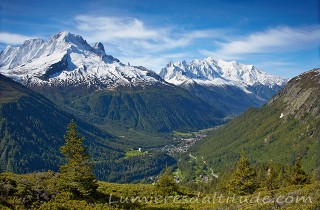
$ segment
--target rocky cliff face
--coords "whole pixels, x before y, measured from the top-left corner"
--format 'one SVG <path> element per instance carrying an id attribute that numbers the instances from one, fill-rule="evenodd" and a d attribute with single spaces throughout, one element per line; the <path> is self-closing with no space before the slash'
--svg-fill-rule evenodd
<path id="1" fill-rule="evenodd" d="M 281 105 L 283 108 L 283 117 L 286 118 L 289 116 L 293 116 L 298 119 L 301 119 L 305 117 L 319 117 L 320 115 L 320 80 L 320 69 L 318 68 L 304 73 L 290 80 L 284 89 L 274 96 L 268 103 L 268 105 L 272 105 L 277 104 Z"/>

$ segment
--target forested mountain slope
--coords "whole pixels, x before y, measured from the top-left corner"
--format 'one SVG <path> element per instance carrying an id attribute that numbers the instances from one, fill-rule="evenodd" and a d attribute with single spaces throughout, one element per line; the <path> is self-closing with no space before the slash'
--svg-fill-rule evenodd
<path id="1" fill-rule="evenodd" d="M 286 164 L 293 163 L 298 156 L 302 157 L 303 168 L 309 172 L 320 166 L 320 132 L 320 69 L 313 69 L 294 78 L 289 81 L 285 88 L 276 95 L 263 107 L 249 110 L 225 125 L 218 128 L 211 133 L 204 139 L 196 143 L 190 151 L 193 156 L 202 157 L 216 172 L 221 172 L 225 169 L 233 166 L 243 148 L 249 157 L 258 162 L 272 162 Z"/>

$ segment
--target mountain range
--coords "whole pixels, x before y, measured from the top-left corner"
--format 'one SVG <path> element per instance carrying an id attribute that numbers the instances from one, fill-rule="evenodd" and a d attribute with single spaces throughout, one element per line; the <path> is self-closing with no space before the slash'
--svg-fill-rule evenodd
<path id="1" fill-rule="evenodd" d="M 86 145 L 92 146 L 91 153 L 96 166 L 96 175 L 101 179 L 124 182 L 140 180 L 159 173 L 167 162 L 171 165 L 176 163 L 173 158 L 161 152 L 156 152 L 136 157 L 127 158 L 126 153 L 135 147 L 154 151 L 163 146 L 177 143 L 172 137 L 173 131 L 186 132 L 218 126 L 227 122 L 231 116 L 237 115 L 249 108 L 261 106 L 286 84 L 286 80 L 263 72 L 251 65 L 245 65 L 235 62 L 227 62 L 210 58 L 189 62 L 171 62 L 158 74 L 144 67 L 127 65 L 105 52 L 104 46 L 98 42 L 91 46 L 80 36 L 64 31 L 51 36 L 48 40 L 36 39 L 28 40 L 19 46 L 7 46 L 0 54 L 0 93 L 1 97 L 0 104 L 1 122 L 0 126 L 1 144 L 1 164 L 7 170 L 11 170 L 21 173 L 51 169 L 55 171 L 60 160 L 59 147 L 62 143 L 66 125 L 72 118 L 78 122 L 80 133 L 86 137 Z M 203 149 L 198 144 L 199 155 Z"/>
<path id="2" fill-rule="evenodd" d="M 122 64 L 118 59 L 106 54 L 102 43 L 97 43 L 92 47 L 80 36 L 65 32 L 61 32 L 52 36 L 46 41 L 39 39 L 28 40 L 18 47 L 8 46 L 0 55 L 0 72 L 44 95 L 55 103 L 66 106 L 70 111 L 79 116 L 83 116 L 87 119 L 93 119 L 92 123 L 96 123 L 97 119 L 101 119 L 98 124 L 110 129 L 121 127 L 125 129 L 137 129 L 141 131 L 156 132 L 170 132 L 174 130 L 195 130 L 221 124 L 225 115 L 219 110 L 187 91 L 164 81 L 158 74 L 143 67 L 138 67 Z"/>
<path id="3" fill-rule="evenodd" d="M 254 65 L 244 65 L 234 61 L 230 62 L 208 58 L 201 60 L 195 60 L 191 62 L 171 62 L 158 74 L 141 66 L 135 66 L 125 65 L 111 55 L 106 54 L 103 44 L 98 42 L 91 46 L 79 35 L 75 35 L 68 32 L 61 32 L 52 36 L 47 40 L 37 39 L 27 40 L 20 46 L 8 46 L 0 53 L 0 72 L 5 75 L 17 81 L 42 93 L 54 101 L 60 99 L 59 103 L 70 103 L 79 98 L 61 99 L 61 95 L 65 98 L 67 92 L 71 96 L 89 94 L 99 90 L 112 90 L 127 87 L 127 89 L 142 89 L 147 92 L 149 88 L 157 87 L 157 89 L 168 89 L 174 93 L 178 86 L 188 90 L 193 96 L 197 96 L 203 101 L 212 106 L 205 109 L 219 110 L 225 115 L 239 114 L 249 107 L 256 107 L 262 105 L 284 86 L 286 80 L 266 73 L 259 70 Z M 170 128 L 172 122 L 166 130 L 178 129 L 176 127 Z"/>
<path id="4" fill-rule="evenodd" d="M 265 103 L 286 84 L 287 80 L 276 76 L 270 75 L 261 71 L 254 66 L 241 64 L 235 61 L 228 62 L 218 59 L 214 59 L 210 57 L 202 60 L 194 60 L 189 63 L 185 61 L 179 62 L 170 62 L 166 67 L 161 70 L 160 75 L 162 78 L 168 82 L 184 88 L 198 96 L 205 101 L 228 114 L 238 114 L 244 111 L 249 107 L 255 107 L 263 105 Z"/>

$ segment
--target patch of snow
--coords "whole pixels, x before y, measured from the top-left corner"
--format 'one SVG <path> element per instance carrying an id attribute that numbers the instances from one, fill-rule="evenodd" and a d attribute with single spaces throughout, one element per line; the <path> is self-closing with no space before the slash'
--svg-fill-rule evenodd
<path id="1" fill-rule="evenodd" d="M 285 114 L 281 113 L 279 119 L 280 117 L 280 119 L 284 117 L 284 115 Z"/>

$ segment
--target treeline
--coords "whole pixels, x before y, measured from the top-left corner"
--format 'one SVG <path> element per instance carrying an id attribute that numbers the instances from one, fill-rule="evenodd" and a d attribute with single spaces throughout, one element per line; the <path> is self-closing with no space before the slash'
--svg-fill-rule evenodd
<path id="1" fill-rule="evenodd" d="M 234 167 L 223 172 L 218 177 L 214 177 L 212 171 L 203 160 L 193 161 L 185 161 L 179 162 L 179 166 L 183 171 L 181 183 L 182 184 L 198 191 L 205 193 L 223 192 L 228 193 L 233 193 L 241 195 L 244 194 L 251 194 L 258 191 L 265 190 L 272 190 L 293 185 L 301 185 L 313 183 L 320 179 L 320 169 L 318 168 L 314 169 L 312 173 L 308 174 L 303 170 L 302 163 L 300 157 L 298 156 L 294 164 L 285 164 L 287 165 L 271 162 L 267 163 L 251 164 L 243 151 L 238 162 Z"/>

